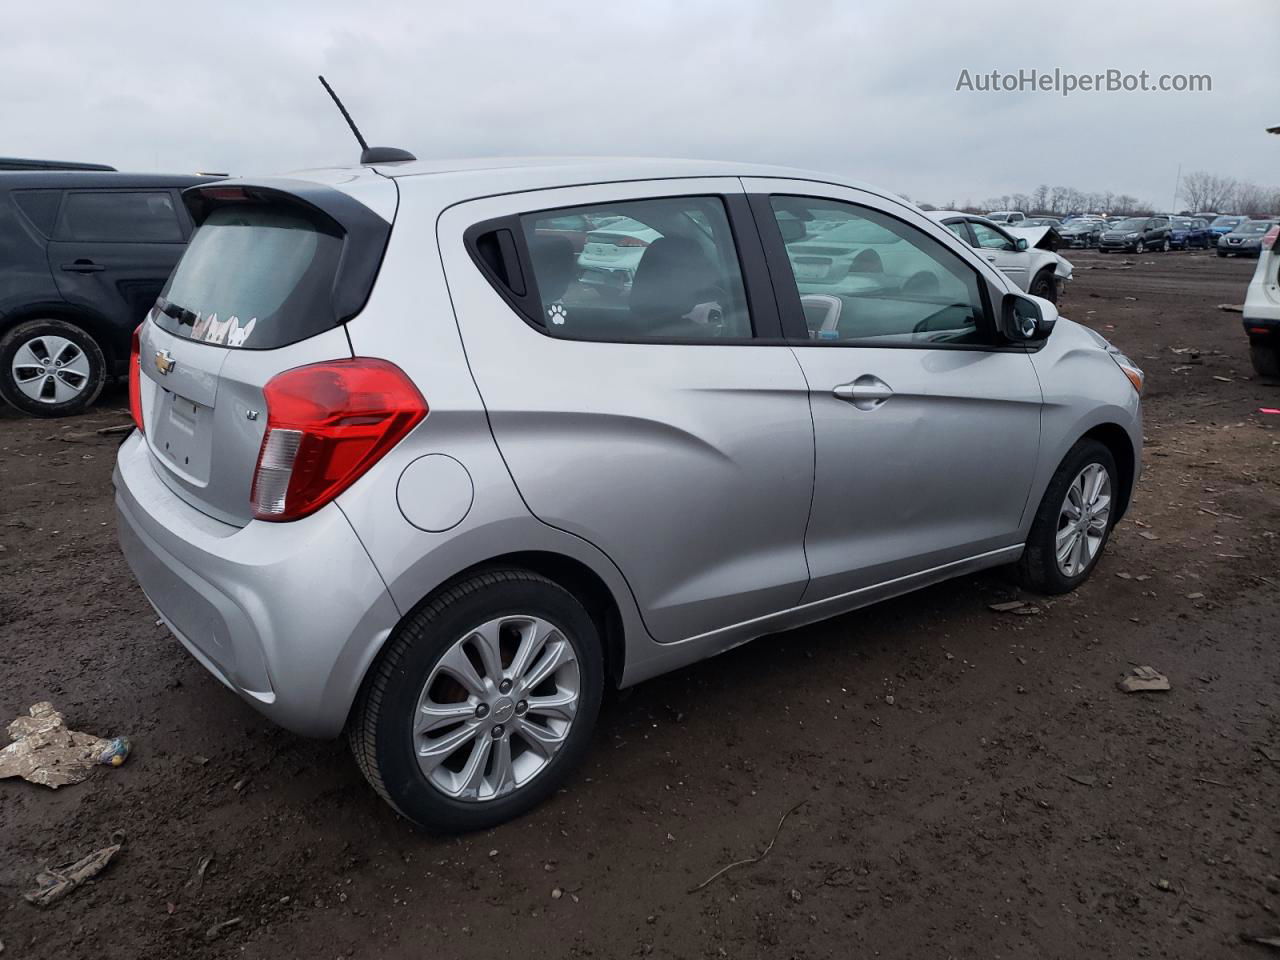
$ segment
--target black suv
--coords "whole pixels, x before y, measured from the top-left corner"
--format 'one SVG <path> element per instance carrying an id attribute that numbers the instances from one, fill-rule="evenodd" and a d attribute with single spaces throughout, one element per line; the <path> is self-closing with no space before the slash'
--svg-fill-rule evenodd
<path id="1" fill-rule="evenodd" d="M 1149 250 L 1169 251 L 1170 247 L 1171 224 L 1168 216 L 1130 218 L 1110 225 L 1103 232 L 1099 241 L 1099 250 L 1103 253 L 1120 250 L 1141 254 Z"/>
<path id="2" fill-rule="evenodd" d="M 95 400 L 108 377 L 126 375 L 132 333 L 150 309 L 191 235 L 194 226 L 179 196 L 183 188 L 216 178 L 95 172 L 41 171 L 0 173 L 0 396 L 17 408 L 36 416 L 56 416 L 80 412 Z"/>

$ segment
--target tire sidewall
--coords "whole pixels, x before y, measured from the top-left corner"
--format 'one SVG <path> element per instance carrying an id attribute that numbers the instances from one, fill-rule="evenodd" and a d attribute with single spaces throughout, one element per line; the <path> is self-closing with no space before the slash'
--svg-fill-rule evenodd
<path id="1" fill-rule="evenodd" d="M 553 793 L 588 751 L 603 692 L 603 668 L 600 639 L 591 618 L 573 596 L 550 581 L 538 580 L 503 580 L 477 590 L 449 604 L 436 615 L 412 616 L 401 626 L 410 642 L 387 678 L 375 734 L 376 763 L 392 803 L 404 816 L 427 829 L 450 832 L 480 829 L 513 818 L 537 805 Z M 557 627 L 573 645 L 580 669 L 581 689 L 579 704 L 569 736 L 546 768 L 525 786 L 500 799 L 483 802 L 458 801 L 444 796 L 425 776 L 416 762 L 411 725 L 423 686 L 436 662 L 454 643 L 480 624 L 503 615 L 538 615 Z"/>
<path id="2" fill-rule="evenodd" d="M 74 415 L 84 412 L 100 395 L 106 380 L 106 362 L 101 348 L 95 339 L 81 327 L 65 321 L 53 319 L 42 319 L 19 323 L 0 338 L 0 396 L 12 406 L 32 416 L 50 418 Z M 20 346 L 41 335 L 56 336 L 72 341 L 82 350 L 89 362 L 89 379 L 84 389 L 74 399 L 58 404 L 46 404 L 31 399 L 19 389 L 13 377 L 12 362 Z"/>
<path id="3" fill-rule="evenodd" d="M 1105 552 L 1117 518 L 1117 507 L 1120 495 L 1118 470 L 1112 453 L 1099 441 L 1087 439 L 1076 444 L 1060 464 L 1047 488 L 1032 526 L 1026 549 L 1029 572 L 1039 588 L 1050 593 L 1066 593 L 1076 588 L 1089 577 Z M 1080 471 L 1093 462 L 1106 468 L 1110 480 L 1112 501 L 1108 524 L 1097 552 L 1082 572 L 1072 577 L 1066 577 L 1058 567 L 1056 556 L 1057 521 L 1068 489 Z"/>

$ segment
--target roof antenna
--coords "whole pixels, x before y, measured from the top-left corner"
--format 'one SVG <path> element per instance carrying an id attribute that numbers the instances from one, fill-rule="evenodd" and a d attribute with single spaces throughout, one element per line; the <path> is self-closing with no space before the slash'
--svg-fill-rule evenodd
<path id="1" fill-rule="evenodd" d="M 318 78 L 340 111 L 362 149 L 360 163 L 364 165 L 410 161 L 417 159 L 414 155 L 402 149 L 393 147 L 370 147 L 364 139 L 351 116 L 336 93 L 321 74 Z"/>

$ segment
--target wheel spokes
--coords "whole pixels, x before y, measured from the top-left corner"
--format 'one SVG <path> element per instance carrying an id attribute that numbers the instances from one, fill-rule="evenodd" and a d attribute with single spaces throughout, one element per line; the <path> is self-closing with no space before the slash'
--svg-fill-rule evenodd
<path id="1" fill-rule="evenodd" d="M 438 738 L 432 739 L 420 744 L 417 751 L 418 762 L 424 773 L 430 773 L 462 747 L 476 737 L 479 730 L 478 726 L 465 724 L 461 727 Z"/>

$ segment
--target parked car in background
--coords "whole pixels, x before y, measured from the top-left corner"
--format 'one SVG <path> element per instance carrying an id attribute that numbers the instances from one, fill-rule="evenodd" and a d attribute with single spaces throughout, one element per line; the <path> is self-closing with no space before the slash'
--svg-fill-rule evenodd
<path id="1" fill-rule="evenodd" d="M 575 254 L 581 254 L 590 232 L 608 224 L 602 221 L 595 220 L 580 213 L 569 213 L 563 216 L 547 222 L 539 229 L 539 236 L 563 236 L 568 239 Z"/>
<path id="2" fill-rule="evenodd" d="M 1171 249 L 1208 249 L 1210 245 L 1210 233 L 1207 222 L 1202 219 L 1176 216 L 1170 218 L 1171 223 L 1169 235 L 1169 245 Z"/>
<path id="3" fill-rule="evenodd" d="M 121 549 L 161 619 L 207 670 L 269 718 L 305 736 L 346 736 L 368 783 L 404 816 L 436 830 L 482 829 L 518 815 L 559 790 L 589 750 L 605 686 L 625 687 L 759 638 L 979 569 L 1012 563 L 1030 589 L 1065 594 L 1091 575 L 1140 473 L 1142 372 L 1098 334 L 1059 316 L 1052 302 L 1025 294 L 974 246 L 890 193 L 778 168 L 675 160 L 503 160 L 492 166 L 406 162 L 190 188 L 183 197 L 200 228 L 134 341 L 130 404 L 138 428 L 121 445 L 113 478 Z M 570 240 L 538 229 L 572 211 L 623 217 L 650 232 L 626 296 L 600 302 L 582 290 Z M 911 285 L 885 277 L 843 287 L 810 270 L 805 224 L 818 220 L 871 225 L 910 249 L 883 260 L 913 265 Z"/>
<path id="4" fill-rule="evenodd" d="M 1063 224 L 1058 230 L 1067 248 L 1096 248 L 1103 230 L 1108 226 L 1102 218 L 1076 217 Z"/>
<path id="5" fill-rule="evenodd" d="M 993 211 L 985 214 L 985 218 L 993 222 L 1009 224 L 1019 224 L 1027 219 L 1026 214 L 1020 211 Z"/>
<path id="6" fill-rule="evenodd" d="M 148 312 L 185 247 L 194 225 L 179 199 L 181 189 L 209 178 L 100 172 L 0 172 L 0 328 L 0 397 L 30 415 L 50 417 L 81 412 L 95 400 L 108 378 L 126 374 L 132 333 Z"/>
<path id="7" fill-rule="evenodd" d="M 1045 240 L 1052 228 L 1047 226 L 1029 227 L 1022 224 L 1015 226 L 995 223 L 986 218 L 953 211 L 932 211 L 928 215 L 942 224 L 963 241 L 976 248 L 981 256 L 1011 279 L 1020 288 L 1031 294 L 1056 302 L 1065 283 L 1071 279 L 1073 269 L 1071 263 L 1052 250 L 1036 245 Z"/>
<path id="8" fill-rule="evenodd" d="M 1016 225 L 1025 227 L 1040 226 L 1047 226 L 1055 228 L 1060 228 L 1064 221 L 1059 218 L 1055 217 L 1030 217 Z"/>
<path id="9" fill-rule="evenodd" d="M 1271 379 L 1280 380 L 1280 225 L 1273 225 L 1263 238 L 1259 260 L 1246 294 L 1243 312 L 1243 325 L 1249 340 L 1252 365 L 1259 375 Z"/>
<path id="10" fill-rule="evenodd" d="M 1235 256 L 1243 256 L 1260 257 L 1263 238 L 1278 221 L 1270 219 L 1260 220 L 1247 220 L 1239 224 L 1230 232 L 1219 237 L 1217 241 L 1217 252 L 1220 257 Z"/>
<path id="11" fill-rule="evenodd" d="M 584 244 L 577 258 L 578 278 L 583 286 L 604 294 L 625 293 L 630 290 L 639 264 L 650 243 L 659 238 L 660 234 L 642 223 L 628 217 L 614 217 L 606 226 L 593 230 L 586 235 Z"/>
<path id="12" fill-rule="evenodd" d="M 1217 217 L 1210 222 L 1210 230 L 1212 234 L 1211 241 L 1216 244 L 1217 239 L 1229 233 L 1249 218 L 1235 215 L 1223 215 Z"/>
<path id="13" fill-rule="evenodd" d="M 1102 232 L 1099 242 L 1099 250 L 1104 253 L 1116 251 L 1126 251 L 1140 254 L 1150 250 L 1168 251 L 1170 242 L 1170 220 L 1168 216 L 1128 218 L 1112 224 Z"/>

